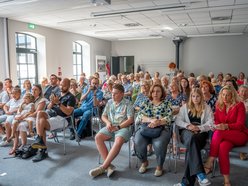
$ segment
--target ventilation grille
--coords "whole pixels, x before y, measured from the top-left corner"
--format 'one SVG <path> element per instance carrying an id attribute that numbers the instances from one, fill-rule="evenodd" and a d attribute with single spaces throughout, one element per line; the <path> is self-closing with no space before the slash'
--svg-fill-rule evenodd
<path id="1" fill-rule="evenodd" d="M 124 26 L 129 27 L 134 27 L 143 26 L 139 23 L 126 23 L 128 24 L 124 24 Z"/>
<path id="2" fill-rule="evenodd" d="M 232 17 L 230 16 L 221 16 L 217 17 L 212 17 L 211 20 L 214 21 L 218 21 L 231 20 Z"/>

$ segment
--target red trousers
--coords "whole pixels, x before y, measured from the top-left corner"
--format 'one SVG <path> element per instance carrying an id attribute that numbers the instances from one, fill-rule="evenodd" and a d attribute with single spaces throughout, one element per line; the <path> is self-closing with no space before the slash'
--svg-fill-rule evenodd
<path id="1" fill-rule="evenodd" d="M 229 153 L 233 147 L 238 146 L 244 146 L 248 140 L 248 137 L 246 133 L 236 130 L 226 130 L 220 131 L 222 130 L 216 130 L 213 135 L 210 147 L 210 153 L 209 155 L 213 157 L 218 157 L 219 161 L 220 170 L 221 174 L 225 175 L 229 175 L 230 173 L 230 164 Z"/>

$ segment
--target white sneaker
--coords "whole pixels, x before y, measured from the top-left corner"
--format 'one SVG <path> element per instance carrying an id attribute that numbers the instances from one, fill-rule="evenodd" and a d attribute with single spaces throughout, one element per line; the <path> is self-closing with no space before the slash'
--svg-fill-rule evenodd
<path id="1" fill-rule="evenodd" d="M 91 170 L 90 169 L 89 175 L 94 178 L 95 177 L 96 177 L 104 173 L 105 173 L 105 169 L 101 168 L 103 167 L 98 167 L 96 168 L 95 168 Z"/>
<path id="2" fill-rule="evenodd" d="M 110 177 L 112 175 L 116 168 L 114 165 L 110 164 L 110 165 L 107 169 L 107 177 Z"/>
<path id="3" fill-rule="evenodd" d="M 13 141 L 11 140 L 9 143 L 6 139 L 5 141 L 3 141 L 0 143 L 0 147 L 5 147 L 13 145 Z"/>

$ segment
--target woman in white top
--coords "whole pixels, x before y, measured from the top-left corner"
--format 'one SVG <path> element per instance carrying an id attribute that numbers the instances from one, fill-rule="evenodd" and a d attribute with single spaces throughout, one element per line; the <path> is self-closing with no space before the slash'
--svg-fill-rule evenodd
<path id="1" fill-rule="evenodd" d="M 193 88 L 190 95 L 188 103 L 183 105 L 180 109 L 179 113 L 176 118 L 175 124 L 179 127 L 179 131 L 181 142 L 185 145 L 187 149 L 185 157 L 185 171 L 181 183 L 176 184 L 173 186 L 189 186 L 194 185 L 196 178 L 201 186 L 205 186 L 211 184 L 207 178 L 204 169 L 200 152 L 206 144 L 208 137 L 207 131 L 209 131 L 213 125 L 213 114 L 211 108 L 205 103 L 202 92 L 199 88 Z"/>

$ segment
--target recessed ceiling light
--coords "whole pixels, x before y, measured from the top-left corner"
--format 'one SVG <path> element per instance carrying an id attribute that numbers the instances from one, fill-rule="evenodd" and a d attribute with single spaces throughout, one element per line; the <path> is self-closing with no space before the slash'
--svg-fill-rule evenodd
<path id="1" fill-rule="evenodd" d="M 173 30 L 173 28 L 167 26 L 162 28 L 165 30 Z"/>

